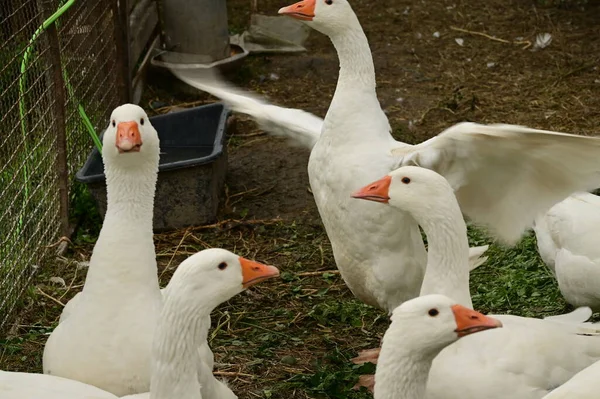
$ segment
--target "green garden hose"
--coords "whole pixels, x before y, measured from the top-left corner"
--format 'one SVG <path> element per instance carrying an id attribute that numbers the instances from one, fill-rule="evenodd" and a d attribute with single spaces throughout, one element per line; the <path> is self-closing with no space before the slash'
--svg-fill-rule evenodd
<path id="1" fill-rule="evenodd" d="M 20 96 L 20 102 L 19 106 L 21 121 L 21 128 L 23 137 L 26 137 L 25 98 L 26 73 L 29 59 L 33 50 L 33 45 L 40 35 L 44 31 L 50 26 L 74 4 L 76 0 L 69 0 L 46 20 L 42 24 L 35 32 L 30 40 L 22 58 L 19 82 Z M 78 111 L 84 124 L 96 146 L 101 153 L 102 149 L 102 145 L 97 134 L 82 105 L 78 103 Z M 65 82 L 71 98 L 74 98 L 74 92 L 71 86 L 65 69 L 63 71 Z"/>
<path id="2" fill-rule="evenodd" d="M 63 5 L 47 19 L 43 23 L 35 32 L 29 41 L 22 58 L 19 81 L 19 90 L 20 94 L 19 103 L 20 122 L 24 143 L 26 153 L 28 153 L 27 138 L 25 92 L 27 69 L 31 55 L 33 51 L 35 42 L 44 31 L 49 27 L 74 4 L 76 0 L 69 0 Z M 93 126 L 82 105 L 78 101 L 77 106 L 78 112 L 95 145 L 100 153 L 102 152 L 102 144 Z M 24 208 L 29 195 L 29 185 L 30 181 L 29 177 L 28 164 L 29 156 L 24 157 L 23 174 L 25 182 L 24 187 L 25 198 L 24 201 Z M 62 69 L 65 82 L 70 98 L 75 98 L 75 93 L 69 81 L 66 69 Z M 19 234 L 23 225 L 23 214 L 21 214 L 19 220 L 19 227 L 16 233 Z"/>

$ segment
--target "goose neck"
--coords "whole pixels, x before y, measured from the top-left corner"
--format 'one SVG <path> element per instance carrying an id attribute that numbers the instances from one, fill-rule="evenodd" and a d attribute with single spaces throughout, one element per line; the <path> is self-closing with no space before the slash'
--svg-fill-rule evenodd
<path id="1" fill-rule="evenodd" d="M 425 398 L 425 394 L 427 381 L 432 362 L 437 353 L 430 353 L 421 351 L 411 350 L 407 342 L 397 341 L 384 343 L 378 361 L 375 377 L 375 384 L 374 399 L 421 399 Z"/>
<path id="2" fill-rule="evenodd" d="M 153 363 L 150 393 L 150 399 L 170 399 L 174 398 L 189 399 L 200 399 L 200 384 L 198 380 L 198 373 L 201 361 L 198 349 L 207 338 L 209 326 L 208 321 L 212 309 L 198 305 L 198 301 L 190 301 L 180 300 L 181 292 L 172 293 L 167 289 L 165 302 L 155 334 L 153 348 Z"/>
<path id="3" fill-rule="evenodd" d="M 106 183 L 107 189 L 107 210 L 105 218 L 105 224 L 117 224 L 121 227 L 133 220 L 137 225 L 141 224 L 152 227 L 152 222 L 154 202 L 154 197 L 156 186 L 158 170 L 158 160 L 149 165 L 139 165 L 133 170 L 127 170 L 125 173 L 123 169 L 109 166 L 105 168 Z"/>
<path id="4" fill-rule="evenodd" d="M 145 292 L 152 292 L 159 296 L 155 250 L 153 240 L 153 218 L 154 192 L 157 178 L 158 162 L 156 162 L 154 171 L 150 168 L 139 168 L 139 170 L 129 170 L 125 174 L 121 168 L 105 167 L 107 190 L 107 209 L 101 230 L 90 260 L 90 266 L 86 279 L 84 291 L 90 294 L 112 297 L 116 295 L 131 297 L 131 290 L 135 287 L 136 293 Z"/>
<path id="5" fill-rule="evenodd" d="M 336 94 L 345 90 L 356 90 L 369 91 L 375 94 L 376 84 L 373 60 L 367 37 L 357 21 L 355 26 L 337 34 L 331 35 L 331 40 L 337 52 L 340 64 L 338 83 L 336 90 Z"/>
<path id="6" fill-rule="evenodd" d="M 472 303 L 469 288 L 469 246 L 466 226 L 456 199 L 449 201 L 441 201 L 435 209 L 429 209 L 422 213 L 421 217 L 417 217 L 417 221 L 427 235 L 428 249 L 427 265 L 421 289 L 420 295 L 437 294 L 442 294 L 452 298 L 462 305 L 472 308 Z"/>

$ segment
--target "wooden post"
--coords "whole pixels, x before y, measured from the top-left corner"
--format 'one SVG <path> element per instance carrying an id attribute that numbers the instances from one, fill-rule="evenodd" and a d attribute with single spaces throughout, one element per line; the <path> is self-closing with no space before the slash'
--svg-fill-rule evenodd
<path id="1" fill-rule="evenodd" d="M 130 71 L 129 58 L 129 31 L 128 14 L 129 12 L 128 1 L 124 0 L 106 0 L 111 2 L 112 9 L 114 33 L 113 34 L 116 47 L 117 65 L 120 77 L 117 81 L 119 93 L 119 100 L 121 104 L 127 103 L 131 102 L 132 96 L 132 79 Z"/>
<path id="2" fill-rule="evenodd" d="M 46 31 L 49 48 L 48 55 L 49 59 L 51 78 L 53 85 L 54 98 L 53 105 L 53 116 L 56 134 L 56 153 L 57 151 L 56 163 L 59 193 L 61 236 L 67 237 L 70 235 L 69 220 L 69 182 L 67 156 L 66 121 L 65 112 L 66 96 L 62 70 L 59 40 L 55 24 L 52 24 Z M 45 1 L 44 4 L 45 15 L 49 16 L 53 11 L 48 9 L 52 2 Z"/>

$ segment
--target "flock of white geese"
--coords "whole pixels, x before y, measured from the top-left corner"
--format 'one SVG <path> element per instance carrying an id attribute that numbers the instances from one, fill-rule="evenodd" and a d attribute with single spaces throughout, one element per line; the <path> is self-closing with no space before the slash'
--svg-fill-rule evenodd
<path id="1" fill-rule="evenodd" d="M 590 399 L 600 397 L 600 326 L 586 322 L 594 310 L 600 309 L 600 246 L 595 246 L 600 227 L 600 199 L 586 191 L 600 187 L 600 139 L 508 125 L 458 124 L 415 146 L 393 140 L 387 119 L 378 102 L 372 55 L 361 25 L 347 0 L 305 0 L 278 10 L 329 36 L 338 53 L 341 68 L 335 94 L 324 120 L 303 111 L 271 105 L 220 80 L 215 74 L 196 70 L 173 71 L 182 81 L 217 96 L 235 111 L 252 116 L 266 132 L 291 138 L 311 149 L 308 167 L 311 188 L 343 279 L 356 297 L 391 314 L 391 323 L 380 348 L 364 352 L 355 360 L 377 362 L 376 376 L 363 376 L 362 384 L 374 390 L 375 399 L 539 399 Z M 223 249 L 207 249 L 182 261 L 165 290 L 159 289 L 152 219 L 160 149 L 159 137 L 142 108 L 127 103 L 114 110 L 102 140 L 108 202 L 106 217 L 92 255 L 84 289 L 67 304 L 43 351 L 43 374 L 0 371 L 0 399 L 92 399 L 125 398 L 177 399 L 221 399 L 238 398 L 226 384 L 213 376 L 213 354 L 207 342 L 211 310 L 250 286 L 279 275 L 278 269 L 243 258 Z M 505 315 L 485 316 L 473 310 L 469 287 L 469 271 L 485 262 L 486 247 L 469 248 L 463 214 L 487 228 L 498 238 L 513 244 L 527 228 L 535 229 L 540 254 L 555 275 L 562 293 L 577 309 L 572 313 L 540 319 Z M 427 252 L 418 226 L 428 236 Z"/>

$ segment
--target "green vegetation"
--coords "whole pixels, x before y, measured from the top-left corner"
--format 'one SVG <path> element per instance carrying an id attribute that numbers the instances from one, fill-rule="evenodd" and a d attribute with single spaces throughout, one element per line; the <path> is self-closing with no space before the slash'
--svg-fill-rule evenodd
<path id="1" fill-rule="evenodd" d="M 504 313 L 525 316 L 538 317 L 566 312 L 571 309 L 561 295 L 556 282 L 550 271 L 543 263 L 537 252 L 535 235 L 530 231 L 516 246 L 510 248 L 492 244 L 486 254 L 489 258 L 485 264 L 471 273 L 471 293 L 475 308 L 484 312 Z M 469 232 L 471 246 L 482 245 L 488 242 L 481 231 L 470 227 Z"/>
<path id="2" fill-rule="evenodd" d="M 191 253 L 210 245 L 232 249 L 243 256 L 253 256 L 258 251 L 258 259 L 278 266 L 282 272 L 281 278 L 258 286 L 223 305 L 213 313 L 210 343 L 217 358 L 217 369 L 227 375 L 239 375 L 230 381 L 234 388 L 244 392 L 250 391 L 262 398 L 306 398 L 300 392 L 315 398 L 371 398 L 370 394 L 351 390 L 360 375 L 373 371 L 373 365 L 356 366 L 349 361 L 359 350 L 377 347 L 388 324 L 387 315 L 356 300 L 346 287 L 335 268 L 327 239 L 321 227 L 279 222 L 242 221 L 214 228 L 199 228 L 157 235 L 155 239 L 162 285 L 168 282 L 174 266 Z M 477 309 L 487 312 L 499 312 L 530 316 L 538 316 L 561 313 L 569 309 L 562 298 L 553 279 L 537 254 L 534 236 L 528 235 L 512 249 L 492 244 L 488 254 L 489 260 L 472 274 L 471 292 Z M 61 307 L 31 289 L 24 302 L 30 309 L 21 323 L 29 326 L 1 343 L 0 362 L 6 368 L 16 370 L 39 371 L 41 366 L 39 352 L 46 335 L 56 323 Z M 50 276 L 61 275 L 69 286 L 83 284 L 84 274 L 71 263 L 68 267 L 58 265 L 41 271 L 38 277 L 39 287 L 46 293 L 64 302 L 77 291 L 48 283 Z M 91 251 L 98 229 L 97 216 L 92 216 L 77 235 L 69 258 L 75 261 Z M 490 242 L 481 231 L 471 227 L 469 233 L 471 245 L 480 245 Z M 93 203 L 88 195 L 86 200 L 77 203 L 77 212 L 84 214 L 93 212 Z"/>

